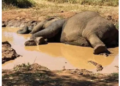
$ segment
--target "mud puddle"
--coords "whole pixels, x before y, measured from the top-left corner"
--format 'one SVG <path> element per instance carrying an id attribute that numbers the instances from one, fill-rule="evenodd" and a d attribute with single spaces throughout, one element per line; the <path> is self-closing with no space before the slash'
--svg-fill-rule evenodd
<path id="1" fill-rule="evenodd" d="M 41 65 L 45 66 L 52 70 L 60 70 L 65 68 L 66 69 L 76 69 L 74 68 L 82 69 L 86 69 L 91 70 L 95 72 L 96 72 L 96 67 L 92 64 L 88 63 L 88 61 L 93 61 L 98 63 L 102 65 L 104 69 L 98 73 L 107 73 L 118 72 L 118 69 L 115 67 L 118 66 L 118 47 L 114 48 L 110 48 L 109 51 L 113 53 L 110 56 L 106 57 L 103 55 L 94 55 L 93 53 L 93 49 L 88 47 L 81 47 L 69 45 L 64 44 L 60 43 L 49 43 L 45 45 L 36 46 L 32 46 L 26 47 L 24 46 L 24 42 L 29 39 L 30 35 L 31 34 L 23 35 L 18 34 L 15 32 L 19 29 L 13 28 L 3 28 L 2 31 L 2 39 L 3 41 L 6 40 L 10 42 L 12 46 L 16 51 L 19 54 L 23 56 L 18 58 L 17 58 L 14 60 L 9 61 L 3 64 L 2 63 L 2 68 L 5 69 L 11 69 L 16 65 L 23 63 L 28 63 L 32 64 L 33 63 L 37 63 Z"/>

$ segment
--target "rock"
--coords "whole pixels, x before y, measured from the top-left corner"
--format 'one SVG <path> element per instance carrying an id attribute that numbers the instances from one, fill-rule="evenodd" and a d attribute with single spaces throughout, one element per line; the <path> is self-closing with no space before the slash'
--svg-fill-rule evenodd
<path id="1" fill-rule="evenodd" d="M 7 41 L 3 41 L 2 43 L 2 47 L 11 47 L 11 44 Z"/>
<path id="2" fill-rule="evenodd" d="M 2 24 L 2 27 L 6 27 L 6 25 L 4 24 Z"/>
<path id="3" fill-rule="evenodd" d="M 25 46 L 33 46 L 37 45 L 35 41 L 36 40 L 31 39 L 25 42 Z"/>
<path id="4" fill-rule="evenodd" d="M 11 48 L 11 44 L 7 41 L 3 41 L 5 42 L 2 42 L 2 63 L 6 62 L 7 61 L 14 59 L 19 56 L 13 48 Z"/>
<path id="5" fill-rule="evenodd" d="M 31 65 L 31 70 L 40 70 L 38 71 L 42 70 L 51 71 L 46 67 L 42 66 L 36 63 L 35 63 Z"/>
<path id="6" fill-rule="evenodd" d="M 102 71 L 103 70 L 103 66 L 102 65 L 97 63 L 93 61 L 87 61 L 90 63 L 94 65 L 95 67 L 96 65 L 96 71 Z"/>
<path id="7" fill-rule="evenodd" d="M 5 21 L 2 21 L 2 27 L 6 27 L 6 25 Z"/>
<path id="8" fill-rule="evenodd" d="M 63 71 L 65 72 L 76 75 L 89 75 L 93 74 L 93 72 L 85 69 L 67 69 Z"/>
<path id="9" fill-rule="evenodd" d="M 7 23 L 7 27 L 13 27 L 15 22 L 15 20 L 8 20 Z"/>

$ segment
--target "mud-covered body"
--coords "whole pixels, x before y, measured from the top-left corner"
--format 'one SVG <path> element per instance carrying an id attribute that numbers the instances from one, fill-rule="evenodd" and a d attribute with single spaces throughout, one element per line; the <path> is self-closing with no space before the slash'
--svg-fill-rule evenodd
<path id="1" fill-rule="evenodd" d="M 82 37 L 86 38 L 89 42 L 90 36 L 95 35 L 99 38 L 107 45 L 108 45 L 115 41 L 116 42 L 118 41 L 116 41 L 118 38 L 118 31 L 112 23 L 112 22 L 109 21 L 100 16 L 99 14 L 94 12 L 89 12 L 90 11 L 86 12 L 83 12 L 76 15 L 68 19 L 68 20 L 64 26 L 62 31 L 61 38 L 61 42 L 73 42 L 80 39 L 80 37 Z"/>
<path id="2" fill-rule="evenodd" d="M 94 53 L 96 54 L 104 52 L 108 49 L 107 48 L 106 46 L 110 46 L 117 45 L 118 43 L 118 31 L 115 27 L 113 23 L 100 16 L 98 13 L 89 11 L 85 11 L 77 14 L 68 19 L 58 19 L 51 23 L 49 23 L 45 29 L 41 30 L 40 30 L 32 35 L 31 39 L 35 39 L 37 37 L 41 37 L 39 36 L 50 39 L 54 39 L 58 37 L 59 35 L 60 41 L 60 42 L 68 44 L 83 46 L 92 46 L 94 49 Z M 40 26 L 36 28 L 38 29 L 37 30 L 41 28 L 41 26 Z"/>

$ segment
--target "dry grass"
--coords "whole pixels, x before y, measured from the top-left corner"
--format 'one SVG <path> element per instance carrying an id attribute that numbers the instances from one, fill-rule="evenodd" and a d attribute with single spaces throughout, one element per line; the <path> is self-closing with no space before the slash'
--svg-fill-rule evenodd
<path id="1" fill-rule="evenodd" d="M 83 5 L 94 5 L 107 6 L 118 6 L 118 1 L 120 0 L 46 0 L 48 1 L 56 3 L 70 3 L 74 4 L 77 3 Z"/>
<path id="2" fill-rule="evenodd" d="M 75 14 L 76 13 L 83 11 L 89 10 L 90 11 L 94 11 L 98 12 L 105 17 L 105 16 L 110 15 L 115 19 L 118 19 L 118 7 L 108 6 L 90 5 L 82 5 L 78 4 L 62 3 L 56 3 L 50 2 L 43 0 L 34 0 L 35 3 L 37 3 L 36 6 L 28 9 L 29 8 L 25 9 L 27 8 L 22 9 L 18 9 L 6 10 L 2 10 L 4 11 L 3 14 L 3 20 L 8 17 L 9 18 L 21 17 L 21 16 L 25 18 L 34 18 L 35 20 L 38 19 L 36 20 L 41 20 L 47 17 L 52 16 L 60 16 L 66 18 L 67 18 Z M 8 12 L 11 15 L 7 16 Z"/>
<path id="3" fill-rule="evenodd" d="M 103 15 L 103 14 L 108 15 L 108 12 L 110 14 L 114 14 L 118 15 L 118 7 L 107 6 L 103 6 L 95 5 L 97 6 L 93 5 L 83 5 L 77 4 L 63 3 L 54 3 L 46 1 L 40 0 L 33 0 L 39 4 L 35 7 L 34 11 L 37 11 L 35 12 L 36 14 L 34 15 L 39 15 L 40 12 L 41 15 L 45 15 L 49 13 L 50 17 L 52 14 L 53 16 L 57 14 L 54 13 L 58 13 L 62 12 L 60 13 L 64 12 L 66 13 L 69 12 L 74 12 L 75 13 L 88 10 L 90 11 L 94 11 L 98 12 Z"/>

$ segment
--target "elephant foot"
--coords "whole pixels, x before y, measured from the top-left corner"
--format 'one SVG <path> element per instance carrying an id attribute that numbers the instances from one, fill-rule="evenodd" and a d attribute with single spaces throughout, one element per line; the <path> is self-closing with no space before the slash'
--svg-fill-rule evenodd
<path id="1" fill-rule="evenodd" d="M 48 43 L 47 42 L 47 40 L 45 38 L 41 37 L 37 37 L 36 40 L 37 45 L 44 44 Z"/>
<path id="2" fill-rule="evenodd" d="M 25 46 L 36 46 L 37 45 L 35 41 L 36 40 L 31 39 L 25 42 Z"/>
<path id="3" fill-rule="evenodd" d="M 94 47 L 94 54 L 106 53 L 107 49 L 105 45 L 98 45 Z"/>
<path id="4" fill-rule="evenodd" d="M 107 50 L 104 52 L 99 54 L 102 55 L 103 55 L 107 57 L 108 56 L 110 56 L 108 55 L 112 53 Z"/>

